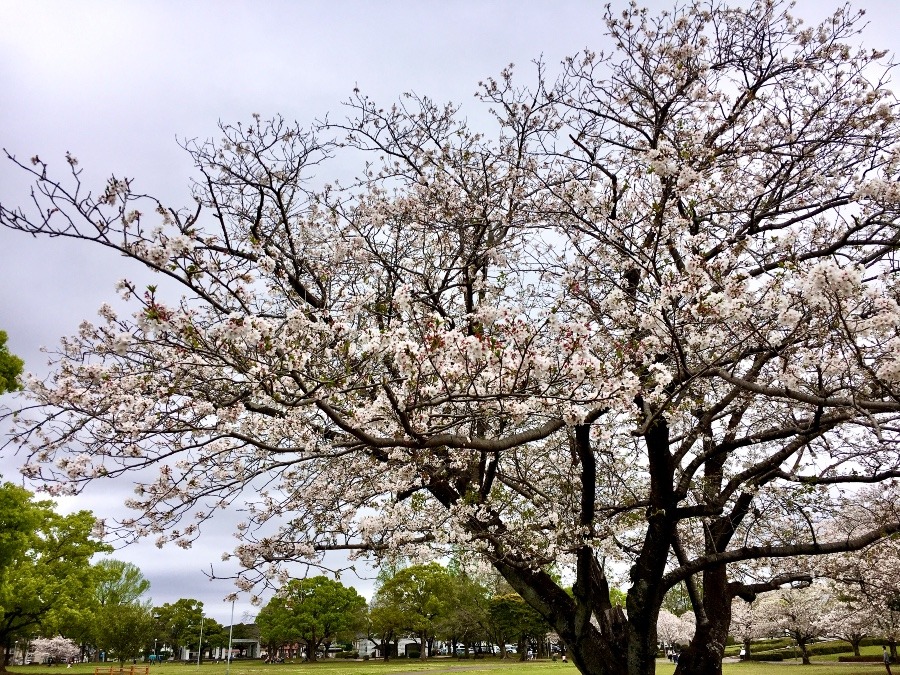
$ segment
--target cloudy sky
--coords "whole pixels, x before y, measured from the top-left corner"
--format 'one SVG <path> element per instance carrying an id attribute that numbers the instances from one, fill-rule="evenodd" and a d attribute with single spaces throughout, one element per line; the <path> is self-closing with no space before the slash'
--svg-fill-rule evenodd
<path id="1" fill-rule="evenodd" d="M 375 100 L 388 104 L 407 90 L 460 104 L 474 127 L 485 111 L 473 98 L 478 81 L 515 62 L 520 82 L 530 82 L 531 60 L 541 56 L 551 65 L 583 48 L 604 49 L 601 21 L 604 2 L 469 1 L 295 2 L 120 2 L 0 0 L 0 93 L 0 146 L 23 158 L 37 154 L 61 171 L 66 150 L 79 158 L 87 184 L 101 187 L 109 174 L 134 178 L 137 190 L 156 195 L 169 204 L 188 204 L 191 166 L 177 139 L 215 137 L 217 121 L 247 121 L 252 113 L 277 114 L 304 123 L 328 113 L 335 118 L 355 85 Z M 39 239 L 0 230 L 0 329 L 8 331 L 10 349 L 25 359 L 27 370 L 46 375 L 46 357 L 40 349 L 75 331 L 80 320 L 94 317 L 100 304 L 113 298 L 116 279 L 136 276 L 125 261 L 82 242 Z M 205 574 L 233 546 L 230 521 L 212 526 L 192 550 L 156 549 L 150 541 L 116 552 L 116 557 L 135 562 L 152 582 L 151 596 L 157 604 L 188 596 L 203 600 L 209 615 L 227 623 L 231 607 L 222 600 L 233 589 L 229 581 L 208 581 Z M 866 10 L 871 23 L 863 38 L 866 45 L 900 51 L 900 18 L 893 0 L 872 0 L 855 5 Z M 88 508 L 103 517 L 116 517 L 132 485 L 118 482 L 61 504 L 62 509 Z M 28 185 L 5 161 L 0 162 L 0 199 L 5 204 L 26 202 Z M 794 13 L 812 23 L 839 4 L 829 0 L 799 0 Z M 18 457 L 0 457 L 0 475 L 17 481 Z M 346 579 L 368 596 L 372 581 Z M 255 610 L 246 602 L 237 602 L 235 619 Z M 648 0 L 652 12 L 667 8 L 673 3 Z"/>

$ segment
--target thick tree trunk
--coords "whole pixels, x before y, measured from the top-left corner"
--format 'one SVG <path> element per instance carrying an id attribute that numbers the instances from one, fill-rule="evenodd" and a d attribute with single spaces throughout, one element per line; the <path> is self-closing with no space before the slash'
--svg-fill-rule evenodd
<path id="1" fill-rule="evenodd" d="M 860 651 L 860 644 L 862 640 L 862 637 L 851 641 L 851 645 L 853 649 L 854 655 L 858 657 L 861 656 Z"/>
<path id="2" fill-rule="evenodd" d="M 426 646 L 427 642 L 427 633 L 423 630 L 420 635 L 420 652 L 419 659 L 423 661 L 428 659 L 427 658 Z"/>
<path id="3" fill-rule="evenodd" d="M 698 614 L 697 628 L 694 637 L 686 648 L 680 654 L 675 675 L 721 675 L 724 652 L 731 620 L 731 595 L 728 589 L 727 572 L 725 566 L 704 572 L 703 579 L 702 619 Z"/>

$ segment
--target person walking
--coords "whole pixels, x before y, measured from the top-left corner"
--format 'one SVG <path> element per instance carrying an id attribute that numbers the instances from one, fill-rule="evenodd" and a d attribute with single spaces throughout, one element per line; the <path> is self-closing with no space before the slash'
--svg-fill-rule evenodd
<path id="1" fill-rule="evenodd" d="M 890 666 L 891 658 L 890 654 L 888 651 L 886 646 L 883 646 L 883 661 L 888 675 L 892 675 Z"/>

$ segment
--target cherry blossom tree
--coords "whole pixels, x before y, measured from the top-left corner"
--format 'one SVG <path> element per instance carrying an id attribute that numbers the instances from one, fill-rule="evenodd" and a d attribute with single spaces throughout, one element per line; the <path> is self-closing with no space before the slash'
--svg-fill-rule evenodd
<path id="1" fill-rule="evenodd" d="M 807 647 L 810 642 L 827 634 L 829 607 L 822 600 L 829 597 L 823 588 L 813 586 L 800 589 L 790 589 L 779 591 L 772 601 L 764 603 L 763 607 L 766 612 L 770 627 L 782 632 L 795 640 L 801 652 L 802 663 L 808 665 L 810 661 Z"/>
<path id="2" fill-rule="evenodd" d="M 693 636 L 695 631 L 695 618 L 691 612 L 686 613 L 682 616 L 678 616 L 664 609 L 660 611 L 657 623 L 657 634 L 658 640 L 668 646 L 676 644 L 683 645 L 689 643 Z"/>
<path id="3" fill-rule="evenodd" d="M 826 559 L 820 574 L 836 581 L 839 596 L 845 598 L 849 606 L 859 608 L 862 615 L 859 620 L 865 622 L 864 616 L 871 622 L 870 632 L 879 636 L 889 646 L 892 658 L 897 659 L 897 643 L 900 639 L 900 567 L 900 543 L 893 537 L 866 549 L 859 554 L 835 556 Z"/>
<path id="4" fill-rule="evenodd" d="M 760 614 L 760 603 L 759 599 L 749 602 L 735 597 L 732 605 L 730 632 L 742 645 L 744 654 L 750 654 L 752 640 L 762 638 L 769 634 L 769 628 L 767 620 Z"/>
<path id="5" fill-rule="evenodd" d="M 843 592 L 836 592 L 832 589 L 832 600 L 826 605 L 830 608 L 824 619 L 827 635 L 850 642 L 855 656 L 860 656 L 860 647 L 863 639 L 875 633 L 877 624 L 877 617 L 873 607 L 863 597 L 849 595 Z"/>
<path id="6" fill-rule="evenodd" d="M 533 87 L 515 84 L 512 67 L 483 83 L 480 96 L 495 117 L 491 136 L 470 130 L 457 108 L 411 94 L 385 108 L 355 91 L 344 123 L 327 120 L 305 128 L 277 119 L 222 126 L 220 139 L 185 143 L 197 167 L 194 208 L 179 210 L 140 192 L 134 179 L 113 177 L 100 192 L 89 192 L 73 155 L 68 178 L 56 178 L 46 161 L 10 159 L 34 176 L 33 209 L 0 204 L 1 224 L 30 234 L 85 239 L 120 252 L 165 280 L 144 289 L 125 279 L 117 287 L 136 310 L 128 317 L 106 305 L 56 352 L 52 377 L 26 382 L 32 405 L 18 412 L 12 446 L 27 452 L 26 475 L 55 491 L 76 491 L 90 481 L 133 474 L 138 482 L 126 531 L 188 547 L 214 512 L 244 498 L 250 502 L 234 555 L 248 571 L 240 587 L 283 576 L 290 561 L 323 566 L 325 552 L 422 558 L 452 550 L 486 558 L 562 638 L 581 672 L 616 675 L 653 673 L 660 607 L 668 589 L 686 583 L 696 617 L 696 634 L 679 663 L 678 673 L 719 673 L 733 602 L 810 576 L 784 560 L 860 549 L 900 529 L 893 480 L 900 475 L 895 422 L 900 408 L 900 306 L 898 302 L 898 118 L 881 52 L 855 47 L 862 16 L 845 7 L 819 26 L 806 28 L 781 3 L 760 0 L 743 9 L 696 1 L 657 18 L 634 6 L 606 18 L 609 53 L 584 52 L 564 62 L 556 80 L 540 62 Z M 854 495 L 837 487 L 868 484 L 865 513 L 836 532 L 823 526 Z M 321 185 L 317 178 L 334 155 L 365 162 L 357 178 Z M 628 566 L 627 613 L 609 603 L 609 576 L 615 562 Z M 548 570 L 570 564 L 577 579 L 571 596 Z"/>
<path id="7" fill-rule="evenodd" d="M 36 638 L 31 641 L 31 648 L 33 652 L 32 658 L 37 662 L 42 663 L 50 659 L 57 663 L 65 663 L 80 656 L 80 648 L 76 643 L 69 639 L 62 636 L 57 636 L 53 638 Z"/>

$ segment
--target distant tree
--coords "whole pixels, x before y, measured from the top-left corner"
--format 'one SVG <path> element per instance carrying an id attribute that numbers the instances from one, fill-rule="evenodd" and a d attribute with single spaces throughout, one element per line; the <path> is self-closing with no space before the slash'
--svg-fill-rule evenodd
<path id="1" fill-rule="evenodd" d="M 150 588 L 150 583 L 143 575 L 139 568 L 132 563 L 111 559 L 103 559 L 96 564 L 100 574 L 96 592 L 97 600 L 100 605 L 123 605 L 137 602 Z"/>
<path id="2" fill-rule="evenodd" d="M 36 662 L 41 663 L 51 659 L 56 663 L 64 663 L 69 661 L 78 657 L 80 653 L 80 647 L 70 639 L 62 636 L 57 636 L 53 638 L 36 638 L 31 641 L 32 657 Z"/>
<path id="3" fill-rule="evenodd" d="M 292 580 L 282 587 L 257 616 L 261 641 L 269 643 L 301 642 L 305 645 L 308 659 L 312 662 L 316 661 L 316 653 L 319 648 L 326 648 L 339 637 L 349 637 L 354 631 L 365 629 L 364 614 L 367 602 L 355 589 L 323 576 L 311 578 Z"/>
<path id="4" fill-rule="evenodd" d="M 448 640 L 453 647 L 458 643 L 465 644 L 467 649 L 475 642 L 490 641 L 491 626 L 489 601 L 490 597 L 488 589 L 474 578 L 460 570 L 450 570 L 449 586 L 447 590 L 449 603 L 446 611 L 436 622 L 437 637 Z"/>
<path id="5" fill-rule="evenodd" d="M 183 648 L 198 643 L 203 611 L 203 603 L 194 599 L 186 599 L 182 598 L 174 603 L 167 603 L 153 609 L 156 631 L 162 639 L 169 643 L 174 653 L 176 659 L 180 659 Z"/>
<path id="6" fill-rule="evenodd" d="M 690 641 L 694 634 L 694 616 L 692 612 L 686 612 L 683 616 L 679 616 L 663 608 L 660 613 L 657 623 L 657 634 L 658 640 L 668 646 L 679 645 L 685 645 Z"/>
<path id="7" fill-rule="evenodd" d="M 97 648 L 103 650 L 121 663 L 141 655 L 147 646 L 148 636 L 152 636 L 155 625 L 153 611 L 150 605 L 136 602 L 102 605 L 93 617 L 95 641 Z"/>
<path id="8" fill-rule="evenodd" d="M 424 565 L 417 565 L 398 570 L 379 590 L 391 604 L 399 608 L 403 615 L 405 627 L 419 637 L 420 645 L 420 659 L 426 660 L 428 636 L 433 633 L 439 618 L 445 617 L 449 610 L 452 579 L 447 569 L 435 562 Z"/>
<path id="9" fill-rule="evenodd" d="M 5 482 L 0 487 L 0 597 L 0 645 L 4 646 L 0 663 L 0 672 L 5 672 L 10 646 L 15 638 L 28 638 L 39 628 L 59 625 L 58 618 L 70 608 L 90 602 L 95 588 L 96 572 L 90 563 L 91 556 L 110 549 L 94 538 L 95 520 L 90 512 L 82 511 L 64 516 L 57 514 L 52 501 L 38 501 L 26 490 Z"/>
<path id="10" fill-rule="evenodd" d="M 760 614 L 759 606 L 761 601 L 755 598 L 751 603 L 735 597 L 731 613 L 731 623 L 729 631 L 735 638 L 740 641 L 746 654 L 750 654 L 751 641 L 765 636 L 768 629 L 768 623 Z"/>
<path id="11" fill-rule="evenodd" d="M 810 664 L 808 644 L 815 639 L 826 635 L 828 631 L 826 619 L 828 611 L 826 600 L 829 596 L 821 587 L 811 586 L 806 588 L 781 590 L 763 601 L 762 608 L 769 621 L 770 628 L 789 636 L 795 641 L 801 652 L 803 665 Z"/>
<path id="12" fill-rule="evenodd" d="M 20 390 L 22 387 L 17 378 L 21 375 L 24 366 L 24 362 L 18 357 L 10 353 L 6 344 L 8 339 L 8 334 L 4 331 L 0 330 L 0 394 Z"/>
<path id="13" fill-rule="evenodd" d="M 900 540 L 894 536 L 855 554 L 846 554 L 827 558 L 821 573 L 838 582 L 837 593 L 839 597 L 853 598 L 853 603 L 866 608 L 874 624 L 872 629 L 889 647 L 892 658 L 898 659 L 897 645 L 900 640 Z"/>
<path id="14" fill-rule="evenodd" d="M 208 652 L 211 649 L 227 646 L 229 633 L 228 628 L 211 617 L 205 617 L 203 624 L 202 641 L 202 646 L 198 641 L 198 648 L 200 652 L 199 658 L 202 663 L 203 660 L 203 654 Z"/>
<path id="15" fill-rule="evenodd" d="M 828 611 L 823 619 L 827 636 L 849 642 L 856 657 L 861 655 L 860 649 L 862 641 L 867 637 L 874 634 L 877 629 L 877 617 L 873 606 L 860 594 L 851 594 L 839 587 L 831 589 L 831 601 L 827 603 Z"/>
<path id="16" fill-rule="evenodd" d="M 680 616 L 688 611 L 692 611 L 693 607 L 686 583 L 682 582 L 674 586 L 668 590 L 663 600 L 662 608 L 668 611 L 675 616 Z"/>
<path id="17" fill-rule="evenodd" d="M 370 639 L 379 644 L 379 651 L 383 656 L 385 661 L 388 661 L 396 648 L 397 640 L 406 624 L 405 615 L 399 604 L 393 602 L 393 598 L 380 593 L 376 591 L 369 608 L 368 615 L 368 630 Z"/>
<path id="18" fill-rule="evenodd" d="M 551 629 L 542 617 L 516 593 L 510 593 L 493 597 L 490 602 L 490 612 L 493 622 L 499 627 L 506 639 L 510 639 L 516 642 L 520 661 L 525 661 L 528 645 L 531 640 L 541 641 Z"/>

